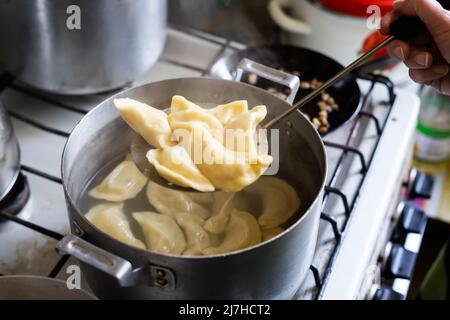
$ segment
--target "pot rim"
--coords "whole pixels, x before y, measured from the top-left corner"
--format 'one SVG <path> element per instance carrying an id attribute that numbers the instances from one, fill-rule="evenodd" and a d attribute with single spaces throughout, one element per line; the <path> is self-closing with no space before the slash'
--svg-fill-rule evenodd
<path id="1" fill-rule="evenodd" d="M 306 117 L 300 112 L 295 113 L 304 118 L 307 124 L 314 133 L 318 141 L 323 159 L 320 159 L 324 162 L 322 180 L 319 190 L 316 195 L 314 200 L 298 220 L 282 232 L 269 240 L 263 241 L 258 244 L 238 250 L 230 252 L 205 256 L 185 256 L 160 253 L 128 245 L 112 237 L 99 229 L 85 218 L 85 214 L 83 214 L 75 203 L 67 190 L 66 179 L 64 172 L 65 159 L 66 151 L 73 137 L 73 133 L 86 119 L 89 114 L 94 111 L 103 107 L 109 101 L 111 101 L 119 95 L 125 94 L 130 91 L 150 85 L 165 82 L 176 81 L 181 79 L 186 80 L 190 80 L 207 79 L 211 81 L 225 82 L 248 87 L 249 89 L 258 91 L 264 95 L 269 95 L 291 106 L 287 102 L 271 94 L 265 90 L 245 83 L 222 79 L 202 77 L 182 77 L 184 78 L 167 79 L 147 83 L 120 91 L 104 100 L 89 111 L 77 124 L 72 131 L 64 146 L 61 158 L 61 176 L 63 189 L 66 199 L 76 212 L 87 223 L 98 232 L 102 235 L 107 237 L 111 241 L 116 244 L 122 245 L 137 252 L 144 253 L 144 255 L 154 255 L 166 258 L 176 258 L 190 260 L 192 259 L 199 260 L 214 258 L 222 258 L 237 255 L 255 249 L 262 247 L 280 238 L 295 228 L 304 220 L 308 217 L 319 200 L 323 200 L 321 196 L 326 185 L 328 169 L 327 155 L 324 143 L 322 139 L 317 131 Z"/>

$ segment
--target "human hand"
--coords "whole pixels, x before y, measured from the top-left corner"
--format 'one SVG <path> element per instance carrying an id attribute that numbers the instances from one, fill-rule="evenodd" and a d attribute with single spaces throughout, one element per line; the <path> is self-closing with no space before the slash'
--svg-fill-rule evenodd
<path id="1" fill-rule="evenodd" d="M 402 60 L 409 69 L 409 74 L 412 79 L 418 83 L 432 86 L 443 94 L 450 95 L 450 76 L 449 72 L 450 54 L 450 11 L 446 10 L 435 0 L 395 0 L 393 4 L 394 10 L 383 17 L 380 30 L 382 34 L 389 34 L 389 24 L 401 16 L 418 16 L 425 24 L 427 29 L 420 33 L 412 40 L 407 42 L 395 40 L 389 45 L 388 50 L 392 57 Z"/>

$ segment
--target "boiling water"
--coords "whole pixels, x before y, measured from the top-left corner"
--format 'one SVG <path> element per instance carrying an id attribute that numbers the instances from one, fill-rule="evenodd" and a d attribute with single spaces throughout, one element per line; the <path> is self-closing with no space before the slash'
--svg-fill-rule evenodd
<path id="1" fill-rule="evenodd" d="M 126 153 L 113 160 L 102 168 L 88 183 L 84 189 L 80 198 L 79 206 L 83 213 L 87 213 L 89 209 L 96 205 L 107 202 L 106 200 L 101 200 L 93 198 L 88 195 L 88 192 L 102 182 L 103 180 L 119 163 L 125 159 Z M 131 229 L 136 237 L 145 243 L 145 241 L 141 229 L 136 221 L 132 216 L 132 212 L 145 211 L 151 211 L 158 212 L 150 203 L 147 198 L 146 193 L 146 185 L 135 198 L 128 200 L 124 202 L 124 212 L 130 223 Z M 255 216 L 256 220 L 261 212 L 261 204 L 257 197 L 248 191 L 244 190 L 240 193 L 244 193 L 244 197 L 248 200 L 252 207 L 251 213 Z M 281 227 L 285 229 L 294 223 L 300 216 L 299 212 L 304 212 L 304 204 L 299 194 L 301 205 L 299 211 L 285 223 Z M 212 213 L 213 201 L 209 206 L 202 205 Z M 181 191 L 173 191 L 176 192 L 183 192 Z"/>

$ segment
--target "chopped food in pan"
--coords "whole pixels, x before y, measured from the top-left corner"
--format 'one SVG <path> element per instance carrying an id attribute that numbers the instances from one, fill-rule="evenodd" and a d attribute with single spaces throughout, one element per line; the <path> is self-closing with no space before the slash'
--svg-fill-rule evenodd
<path id="1" fill-rule="evenodd" d="M 325 92 L 321 96 L 321 100 L 317 102 L 317 115 L 311 119 L 309 116 L 308 118 L 316 129 L 322 134 L 326 134 L 329 130 L 330 126 L 328 119 L 328 114 L 334 111 L 337 111 L 339 107 L 334 98 L 329 94 L 330 93 Z M 323 81 L 314 78 L 309 81 L 303 79 L 300 83 L 300 88 L 303 90 L 314 90 L 319 88 L 323 85 Z M 288 88 L 279 89 L 274 87 L 265 87 L 266 90 L 276 96 L 286 101 L 290 93 L 290 89 Z M 249 73 L 246 78 L 246 82 L 253 85 L 258 85 L 258 76 L 252 73 Z M 297 70 L 287 71 L 294 75 L 299 76 L 301 75 L 300 71 Z M 278 70 L 283 71 L 283 68 Z"/>

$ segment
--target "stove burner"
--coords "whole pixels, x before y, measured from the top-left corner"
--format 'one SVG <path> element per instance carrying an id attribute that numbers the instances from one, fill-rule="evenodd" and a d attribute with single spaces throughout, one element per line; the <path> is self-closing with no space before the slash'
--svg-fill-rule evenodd
<path id="1" fill-rule="evenodd" d="M 19 175 L 14 185 L 10 191 L 0 202 L 0 211 L 15 215 L 19 213 L 23 209 L 29 198 L 30 194 L 30 190 L 28 182 L 25 176 L 20 172 Z M 5 220 L 0 219 L 0 224 Z"/>

